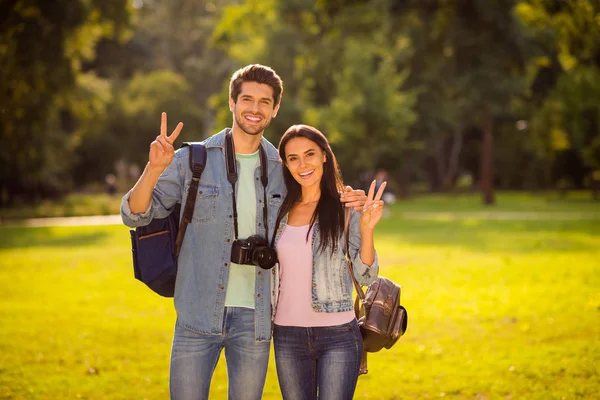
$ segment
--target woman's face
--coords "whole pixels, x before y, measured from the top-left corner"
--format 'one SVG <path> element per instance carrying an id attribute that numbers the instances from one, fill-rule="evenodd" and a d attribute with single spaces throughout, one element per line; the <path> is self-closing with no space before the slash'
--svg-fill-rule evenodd
<path id="1" fill-rule="evenodd" d="M 304 137 L 295 137 L 285 144 L 285 154 L 286 158 L 285 163 L 291 174 L 294 178 L 303 188 L 315 185 L 319 185 L 323 175 L 323 166 L 326 160 L 326 155 L 322 149 L 313 141 Z"/>

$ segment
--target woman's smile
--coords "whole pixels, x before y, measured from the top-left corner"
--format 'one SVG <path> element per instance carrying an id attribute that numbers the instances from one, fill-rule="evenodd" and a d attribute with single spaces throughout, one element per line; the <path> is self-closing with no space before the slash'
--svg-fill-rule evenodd
<path id="1" fill-rule="evenodd" d="M 299 173 L 299 174 L 302 179 L 307 179 L 311 177 L 315 170 L 313 169 L 311 170 L 303 173 Z"/>

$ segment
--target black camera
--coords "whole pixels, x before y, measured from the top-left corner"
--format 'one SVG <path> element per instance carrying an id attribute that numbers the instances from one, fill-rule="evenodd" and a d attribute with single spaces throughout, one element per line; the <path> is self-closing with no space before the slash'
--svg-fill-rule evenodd
<path id="1" fill-rule="evenodd" d="M 238 264 L 255 265 L 263 269 L 270 269 L 277 263 L 277 255 L 275 250 L 269 246 L 267 241 L 259 236 L 255 235 L 244 240 L 238 239 L 233 242 L 231 252 L 231 262 Z"/>

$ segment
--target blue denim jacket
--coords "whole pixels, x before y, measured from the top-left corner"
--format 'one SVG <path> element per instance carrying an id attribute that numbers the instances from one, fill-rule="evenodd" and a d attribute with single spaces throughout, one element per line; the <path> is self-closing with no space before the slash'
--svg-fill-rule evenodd
<path id="1" fill-rule="evenodd" d="M 312 273 L 312 307 L 315 312 L 338 312 L 349 311 L 353 309 L 353 302 L 352 295 L 353 285 L 347 265 L 345 240 L 343 233 L 338 242 L 338 246 L 334 253 L 329 247 L 322 253 L 318 251 L 320 241 L 319 224 L 315 221 L 312 237 L 313 264 Z M 360 285 L 367 286 L 377 278 L 379 268 L 377 252 L 371 267 L 362 262 L 360 255 L 361 240 L 360 229 L 360 214 L 352 209 L 350 215 L 349 238 L 349 254 L 352 261 L 353 273 Z M 272 291 L 273 315 L 274 315 L 279 293 L 279 264 L 272 271 Z M 288 220 L 287 213 L 282 219 L 278 227 L 275 240 L 275 247 Z"/>
<path id="2" fill-rule="evenodd" d="M 231 247 L 234 237 L 232 189 L 227 177 L 224 150 L 224 141 L 226 129 L 204 141 L 207 151 L 207 163 L 199 184 L 192 223 L 188 226 L 180 252 L 174 299 L 178 322 L 186 328 L 204 334 L 221 334 L 222 330 L 226 289 L 228 284 Z M 173 160 L 160 177 L 152 195 L 152 203 L 143 214 L 132 214 L 128 201 L 130 193 L 126 194 L 122 200 L 121 213 L 124 224 L 130 227 L 147 225 L 153 218 L 164 218 L 171 212 L 175 203 L 184 201 L 187 196 L 192 175 L 189 165 L 189 150 L 186 146 L 177 151 Z M 268 161 L 268 174 L 269 180 L 267 189 L 269 237 L 272 236 L 280 206 L 286 193 L 279 154 L 273 145 L 263 138 L 262 142 L 265 147 Z M 271 339 L 270 272 L 248 265 L 256 270 L 255 327 L 255 337 L 257 341 L 266 341 Z M 260 181 L 260 166 L 255 171 L 256 207 L 256 234 L 265 235 L 263 220 L 263 187 Z"/>

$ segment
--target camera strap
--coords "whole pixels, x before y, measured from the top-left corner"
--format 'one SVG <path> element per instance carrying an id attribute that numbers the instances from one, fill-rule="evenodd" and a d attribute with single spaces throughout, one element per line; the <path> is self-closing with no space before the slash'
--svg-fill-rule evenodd
<path id="1" fill-rule="evenodd" d="M 235 186 L 238 176 L 234 145 L 231 130 L 228 130 L 225 135 L 225 151 L 227 174 L 227 178 L 232 187 L 232 197 L 234 223 L 235 241 L 238 239 L 238 221 Z M 261 182 L 263 186 L 263 222 L 264 224 L 266 237 L 268 238 L 267 201 L 268 167 L 266 153 L 262 144 L 262 142 L 259 147 L 259 152 L 261 172 Z"/>

